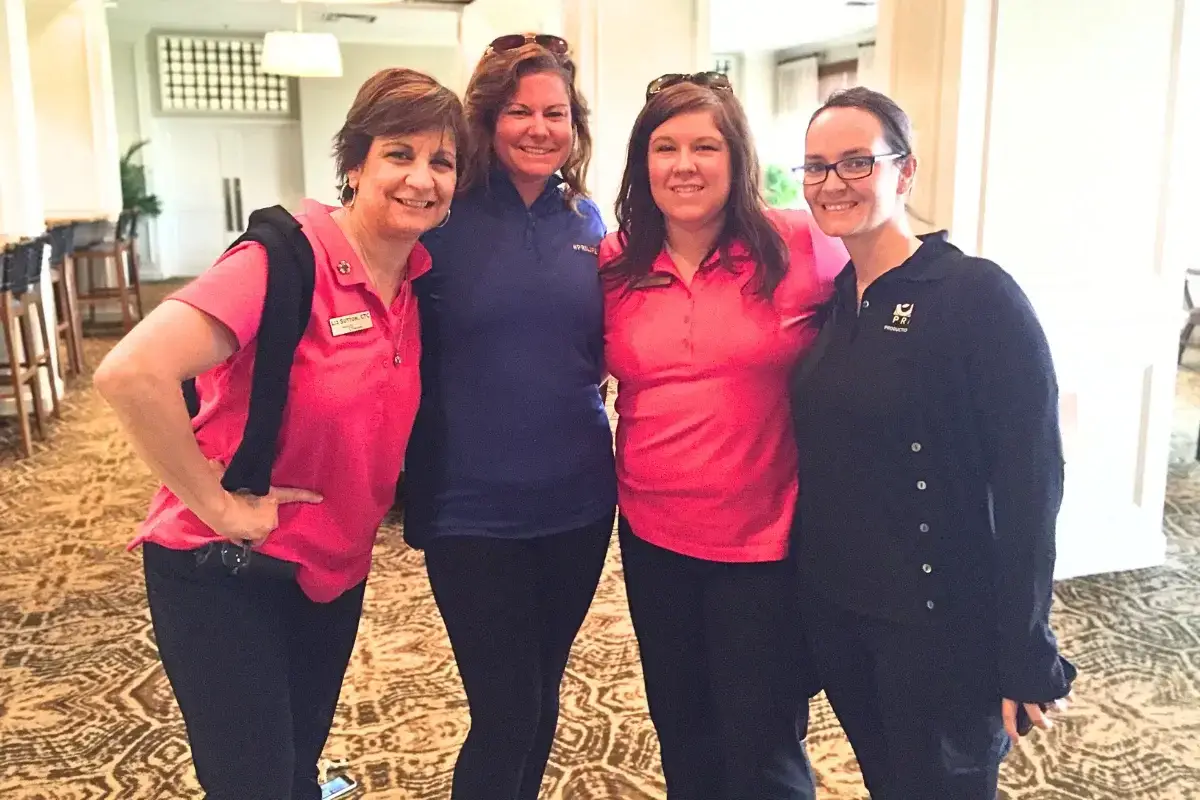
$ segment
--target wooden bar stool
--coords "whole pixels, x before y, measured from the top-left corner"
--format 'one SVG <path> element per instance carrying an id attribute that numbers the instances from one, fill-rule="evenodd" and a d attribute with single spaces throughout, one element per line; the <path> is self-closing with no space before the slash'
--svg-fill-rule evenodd
<path id="1" fill-rule="evenodd" d="M 55 346 L 65 345 L 67 357 L 62 363 L 64 376 L 79 376 L 87 368 L 82 343 L 82 323 L 79 311 L 78 297 L 75 281 L 75 271 L 72 254 L 72 246 L 76 225 L 69 223 L 54 227 L 49 231 L 51 248 L 50 267 L 56 314 Z"/>
<path id="2" fill-rule="evenodd" d="M 33 452 L 30 412 L 25 403 L 24 386 L 29 385 L 32 398 L 34 420 L 39 439 L 47 438 L 48 427 L 40 377 L 41 368 L 46 367 L 52 394 L 53 412 L 57 417 L 60 410 L 56 384 L 50 359 L 51 343 L 43 315 L 38 315 L 42 343 L 41 354 L 37 352 L 31 311 L 36 312 L 40 302 L 31 282 L 40 278 L 41 264 L 47 240 L 39 238 L 21 243 L 5 250 L 0 278 L 0 325 L 3 329 L 3 339 L 8 358 L 7 367 L 0 367 L 0 374 L 6 373 L 16 409 L 24 456 L 29 457 Z"/>
<path id="3" fill-rule="evenodd" d="M 74 262 L 82 266 L 87 276 L 87 290 L 78 292 L 77 297 L 80 308 L 87 308 L 90 320 L 94 321 L 95 307 L 116 302 L 120 305 L 123 331 L 127 333 L 133 328 L 135 311 L 140 321 L 142 314 L 142 304 L 140 294 L 140 282 L 133 245 L 137 219 L 136 212 L 122 211 L 118 219 L 113 240 L 98 243 L 73 253 Z M 107 276 L 109 264 L 115 274 L 116 286 L 101 286 L 101 276 Z"/>

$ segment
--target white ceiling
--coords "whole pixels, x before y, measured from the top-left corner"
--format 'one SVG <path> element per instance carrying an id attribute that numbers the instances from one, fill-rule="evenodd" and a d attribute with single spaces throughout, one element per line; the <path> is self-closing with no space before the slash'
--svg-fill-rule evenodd
<path id="1" fill-rule="evenodd" d="M 457 6 L 448 4 L 440 7 L 431 3 L 411 3 L 392 0 L 324 0 L 301 3 L 304 30 L 334 33 L 342 42 L 385 42 L 403 44 L 437 46 L 453 46 L 457 44 L 458 20 Z M 115 0 L 108 10 L 109 24 L 115 35 L 126 38 L 140 35 L 151 29 L 203 32 L 257 33 L 277 29 L 295 29 L 297 4 L 292 0 Z M 320 18 L 326 12 L 369 14 L 377 18 L 373 23 L 351 20 L 325 22 Z M 30 2 L 56 2 L 56 0 L 30 0 Z"/>
<path id="2" fill-rule="evenodd" d="M 846 0 L 710 0 L 711 49 L 715 52 L 750 52 L 789 49 L 836 41 L 853 41 L 856 36 L 871 36 L 878 15 L 874 4 L 863 6 L 848 5 Z M 457 44 L 457 6 L 449 5 L 442 8 L 415 0 L 307 0 L 302 5 L 305 30 L 332 32 L 345 42 L 384 42 L 453 46 Z M 133 37 L 151 29 L 170 29 L 197 32 L 235 32 L 260 33 L 267 30 L 295 27 L 295 0 L 109 0 L 109 20 L 115 34 Z M 32 27 L 42 19 L 48 20 L 73 0 L 27 0 Z M 325 11 L 372 14 L 378 18 L 372 25 L 350 20 L 326 24 L 320 18 Z"/>
<path id="3" fill-rule="evenodd" d="M 710 0 L 711 50 L 719 53 L 772 51 L 850 39 L 858 35 L 870 35 L 877 23 L 877 10 L 873 2 L 866 6 L 848 5 L 846 0 Z"/>

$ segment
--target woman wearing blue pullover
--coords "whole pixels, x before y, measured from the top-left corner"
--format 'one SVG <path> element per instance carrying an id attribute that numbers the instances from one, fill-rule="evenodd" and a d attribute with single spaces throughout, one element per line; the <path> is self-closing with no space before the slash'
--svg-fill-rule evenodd
<path id="1" fill-rule="evenodd" d="M 473 146 L 448 223 L 422 239 L 432 256 L 434 268 L 416 284 L 422 329 L 422 400 L 406 457 L 404 534 L 411 545 L 424 548 L 431 587 L 448 632 L 470 706 L 471 728 L 456 763 L 452 800 L 536 800 L 556 731 L 559 687 L 571 647 L 593 598 L 605 559 L 614 519 L 615 483 L 611 433 L 598 386 L 603 376 L 603 306 L 596 251 L 606 228 L 582 181 L 591 152 L 586 105 L 576 89 L 566 42 L 556 37 L 515 34 L 494 40 L 474 72 L 465 95 Z"/>

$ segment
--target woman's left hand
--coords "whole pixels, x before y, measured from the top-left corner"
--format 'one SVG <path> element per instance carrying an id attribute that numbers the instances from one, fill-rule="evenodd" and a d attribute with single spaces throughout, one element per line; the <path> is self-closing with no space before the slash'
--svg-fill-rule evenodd
<path id="1" fill-rule="evenodd" d="M 1059 699 L 1045 705 L 1045 709 L 1037 703 L 1021 703 L 1017 701 L 1005 698 L 1002 702 L 1002 716 L 1004 727 L 1011 741 L 1015 744 L 1019 741 L 1020 735 L 1017 721 L 1019 709 L 1022 705 L 1033 726 L 1045 730 L 1050 730 L 1054 724 L 1049 711 L 1061 712 L 1066 710 L 1069 702 L 1066 698 Z"/>

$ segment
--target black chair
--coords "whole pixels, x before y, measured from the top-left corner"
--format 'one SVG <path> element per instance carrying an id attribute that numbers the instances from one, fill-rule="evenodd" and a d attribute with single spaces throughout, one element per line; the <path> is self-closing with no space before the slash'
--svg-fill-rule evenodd
<path id="1" fill-rule="evenodd" d="M 56 346 L 65 345 L 66 357 L 62 363 L 64 376 L 77 376 L 82 374 L 86 368 L 82 337 L 82 324 L 75 281 L 75 270 L 73 254 L 73 243 L 77 227 L 76 223 L 65 223 L 50 230 L 51 251 L 50 264 L 52 286 L 56 311 L 56 327 L 55 334 Z"/>
<path id="2" fill-rule="evenodd" d="M 49 334 L 39 286 L 48 237 L 43 236 L 21 242 L 5 250 L 0 278 L 0 320 L 8 362 L 0 371 L 7 374 L 20 428 L 23 454 L 27 457 L 33 454 L 30 412 L 25 403 L 25 387 L 29 385 L 33 408 L 33 418 L 39 438 L 45 440 L 48 434 L 48 423 L 40 376 L 42 368 L 46 370 L 52 401 L 51 414 L 60 417 L 61 407 L 51 357 L 53 342 Z"/>
<path id="3" fill-rule="evenodd" d="M 132 329 L 135 313 L 139 321 L 143 315 L 136 250 L 138 215 L 135 211 L 125 210 L 118 217 L 113 240 L 93 244 L 73 251 L 73 261 L 82 268 L 76 279 L 76 285 L 82 288 L 76 293 L 79 306 L 88 309 L 90 322 L 94 322 L 96 306 L 119 302 L 124 333 Z M 110 264 L 115 275 L 116 286 L 102 286 Z M 80 280 L 86 274 L 86 281 Z"/>

